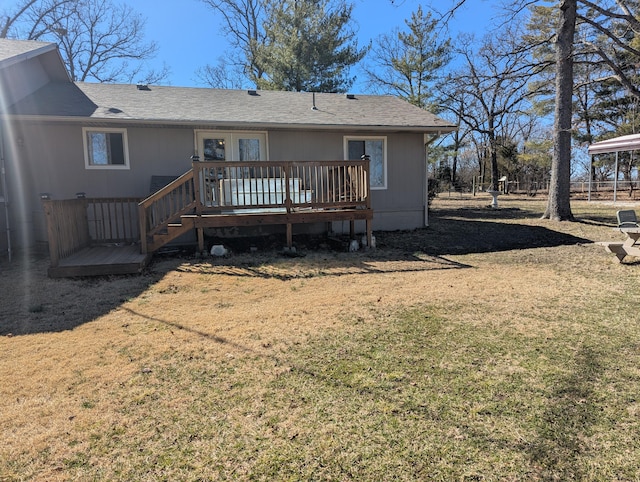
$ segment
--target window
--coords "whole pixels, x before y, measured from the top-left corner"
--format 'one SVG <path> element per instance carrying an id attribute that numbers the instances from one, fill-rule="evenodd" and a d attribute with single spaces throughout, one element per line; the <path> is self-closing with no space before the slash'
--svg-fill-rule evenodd
<path id="1" fill-rule="evenodd" d="M 365 154 L 370 156 L 370 184 L 372 189 L 387 189 L 387 170 L 386 137 L 365 137 L 357 138 L 348 136 L 345 140 L 345 157 L 350 160 L 360 159 Z"/>
<path id="2" fill-rule="evenodd" d="M 83 128 L 85 159 L 85 164 L 86 168 L 95 169 L 129 169 L 128 143 L 126 129 L 95 129 Z"/>
<path id="3" fill-rule="evenodd" d="M 267 159 L 266 140 L 266 133 L 210 131 L 197 131 L 197 148 L 203 161 L 255 161 Z"/>

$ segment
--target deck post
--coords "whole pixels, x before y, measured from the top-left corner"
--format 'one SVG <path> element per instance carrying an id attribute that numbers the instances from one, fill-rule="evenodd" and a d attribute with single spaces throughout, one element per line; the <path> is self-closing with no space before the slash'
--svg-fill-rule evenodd
<path id="1" fill-rule="evenodd" d="M 140 242 L 141 254 L 148 254 L 147 232 L 147 228 L 146 209 L 141 202 L 138 206 L 138 212 L 139 230 Z"/>
<path id="2" fill-rule="evenodd" d="M 198 155 L 191 156 L 192 164 L 192 168 L 194 175 L 193 181 L 194 185 L 195 209 L 198 219 L 201 219 L 203 209 L 202 200 L 201 183 L 204 178 L 203 173 L 203 169 L 200 163 L 200 159 Z M 197 227 L 196 229 L 198 244 L 198 249 L 199 253 L 204 253 L 204 227 Z"/>
<path id="3" fill-rule="evenodd" d="M 199 162 L 199 156 L 195 155 L 192 158 L 193 184 L 193 188 L 194 192 L 196 213 L 197 215 L 201 215 L 203 210 L 202 201 L 201 186 L 201 182 L 203 178 L 203 171 L 202 167 Z"/>
<path id="4" fill-rule="evenodd" d="M 205 248 L 204 247 L 204 230 L 202 227 L 198 227 L 197 229 L 196 227 L 198 242 L 198 248 L 200 253 L 204 253 Z"/>
<path id="5" fill-rule="evenodd" d="M 289 213 L 291 212 L 292 202 L 291 196 L 291 192 L 290 179 L 291 179 L 289 169 L 292 168 L 288 166 L 284 168 L 285 176 L 285 202 L 286 212 Z M 288 227 L 291 225 L 287 225 Z M 289 247 L 291 246 L 289 243 Z"/>
<path id="6" fill-rule="evenodd" d="M 287 223 L 286 226 L 286 233 L 287 243 L 287 247 L 290 248 L 293 246 L 292 237 L 292 225 L 291 223 Z"/>
<path id="7" fill-rule="evenodd" d="M 47 232 L 50 260 L 50 265 L 53 267 L 57 267 L 59 263 L 59 256 L 58 237 L 55 231 L 56 226 L 54 224 L 52 210 L 52 202 L 48 199 L 43 199 L 43 205 L 44 211 L 47 222 Z"/>
<path id="8" fill-rule="evenodd" d="M 350 222 L 350 239 L 352 240 L 356 239 L 355 232 L 355 220 L 351 219 Z"/>

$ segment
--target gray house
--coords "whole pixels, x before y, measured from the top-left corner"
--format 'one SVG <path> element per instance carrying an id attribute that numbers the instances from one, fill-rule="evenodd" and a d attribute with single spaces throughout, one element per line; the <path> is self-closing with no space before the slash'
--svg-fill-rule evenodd
<path id="1" fill-rule="evenodd" d="M 51 219 L 47 228 L 45 200 L 100 199 L 144 199 L 167 183 L 192 171 L 192 178 L 180 188 L 165 189 L 163 202 L 147 203 L 148 223 L 128 220 L 149 234 L 157 218 L 174 215 L 179 211 L 185 228 L 150 245 L 149 251 L 193 228 L 277 224 L 290 225 L 319 224 L 337 231 L 374 229 L 379 230 L 413 229 L 426 225 L 426 157 L 428 146 L 435 137 L 456 130 L 456 126 L 392 96 L 226 90 L 138 85 L 95 84 L 71 81 L 55 44 L 0 39 L 0 106 L 3 182 L 0 188 L 0 245 L 5 251 L 11 247 L 51 242 Z M 208 224 L 187 216 L 225 214 Z M 166 206 L 186 196 L 175 213 L 165 213 Z M 344 209 L 357 214 L 331 217 L 325 213 Z M 252 214 L 238 224 L 228 219 Z M 175 227 L 175 216 L 161 228 Z M 309 213 L 326 212 L 316 220 Z M 278 219 L 272 213 L 288 214 Z"/>

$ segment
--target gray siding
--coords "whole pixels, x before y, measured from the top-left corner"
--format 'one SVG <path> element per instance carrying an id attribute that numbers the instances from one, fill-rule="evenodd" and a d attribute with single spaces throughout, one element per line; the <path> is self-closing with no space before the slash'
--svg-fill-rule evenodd
<path id="1" fill-rule="evenodd" d="M 422 134 L 393 134 L 388 136 L 387 141 L 388 157 L 387 190 L 372 190 L 372 204 L 374 211 L 374 229 L 385 230 L 412 229 L 422 227 L 424 223 L 425 175 L 425 153 Z"/>
<path id="2" fill-rule="evenodd" d="M 10 193 L 15 201 L 18 194 L 23 202 L 13 210 L 12 223 L 36 234 L 35 238 L 26 242 L 30 244 L 46 241 L 46 233 L 40 197 L 40 193 L 49 193 L 53 199 L 65 199 L 74 198 L 78 192 L 85 192 L 88 197 L 147 197 L 152 175 L 176 176 L 185 173 L 191 166 L 190 157 L 193 153 L 193 129 L 181 129 L 128 128 L 130 166 L 129 170 L 86 169 L 85 165 L 81 125 L 31 125 L 14 132 L 14 143 L 7 168 L 10 181 Z"/>
<path id="3" fill-rule="evenodd" d="M 396 133 L 387 135 L 387 189 L 374 189 L 371 194 L 374 213 L 374 229 L 383 230 L 412 229 L 424 226 L 425 175 L 425 152 L 423 135 L 415 133 Z M 380 136 L 380 133 L 362 132 L 308 132 L 272 131 L 269 135 L 270 160 L 319 160 L 344 159 L 344 136 Z M 343 230 L 342 223 L 336 223 L 333 228 L 339 232 Z"/>
<path id="4" fill-rule="evenodd" d="M 53 199 L 66 199 L 75 197 L 76 193 L 83 192 L 89 197 L 145 197 L 149 192 L 151 176 L 179 176 L 191 168 L 190 156 L 194 153 L 194 128 L 127 127 L 130 166 L 129 170 L 85 169 L 81 124 L 29 124 L 13 131 L 13 142 L 8 166 L 14 200 L 18 192 L 23 201 L 12 218 L 22 232 L 35 232 L 35 243 L 46 241 L 46 233 L 39 193 L 50 193 Z M 422 134 L 387 134 L 387 189 L 373 190 L 371 194 L 374 213 L 374 230 L 412 229 L 422 226 L 424 203 L 424 151 Z M 344 133 L 315 131 L 302 132 L 282 131 L 270 131 L 268 135 L 269 160 L 338 160 L 343 158 Z M 366 132 L 349 133 L 349 136 L 372 135 Z M 338 231 L 345 229 L 341 224 L 333 227 Z M 20 166 L 18 175 L 16 164 Z"/>
<path id="5" fill-rule="evenodd" d="M 303 160 L 307 161 L 320 160 L 339 160 L 343 159 L 343 134 L 338 132 L 308 131 L 293 132 L 289 131 L 272 131 L 268 133 L 269 143 L 269 160 Z"/>
<path id="6" fill-rule="evenodd" d="M 27 61 L 7 67 L 7 68 L 0 70 L 0 83 L 3 89 L 3 102 L 9 105 L 23 98 L 41 88 L 49 82 L 49 77 L 39 58 L 32 58 Z"/>
<path id="7" fill-rule="evenodd" d="M 165 129 L 131 128 L 127 129 L 130 164 L 130 169 L 86 169 L 83 148 L 82 127 L 78 125 L 51 125 L 49 126 L 34 126 L 22 131 L 23 147 L 19 149 L 22 169 L 25 178 L 29 180 L 34 193 L 49 192 L 56 199 L 73 198 L 77 192 L 85 192 L 88 197 L 117 197 L 134 196 L 145 197 L 149 192 L 151 175 L 181 175 L 191 167 L 190 157 L 193 152 L 193 131 L 189 129 Z"/>

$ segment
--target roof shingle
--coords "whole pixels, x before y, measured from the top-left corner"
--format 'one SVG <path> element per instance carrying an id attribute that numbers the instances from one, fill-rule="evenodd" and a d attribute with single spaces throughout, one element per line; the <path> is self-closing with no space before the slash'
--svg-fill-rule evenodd
<path id="1" fill-rule="evenodd" d="M 10 107 L 7 114 L 26 116 L 84 117 L 95 121 L 112 120 L 187 124 L 223 124 L 227 125 L 288 127 L 305 126 L 324 128 L 340 126 L 354 126 L 433 131 L 452 131 L 455 126 L 400 99 L 390 96 L 355 95 L 269 91 L 254 91 L 156 86 L 140 89 L 132 84 L 63 83 L 50 83 L 29 97 Z"/>

